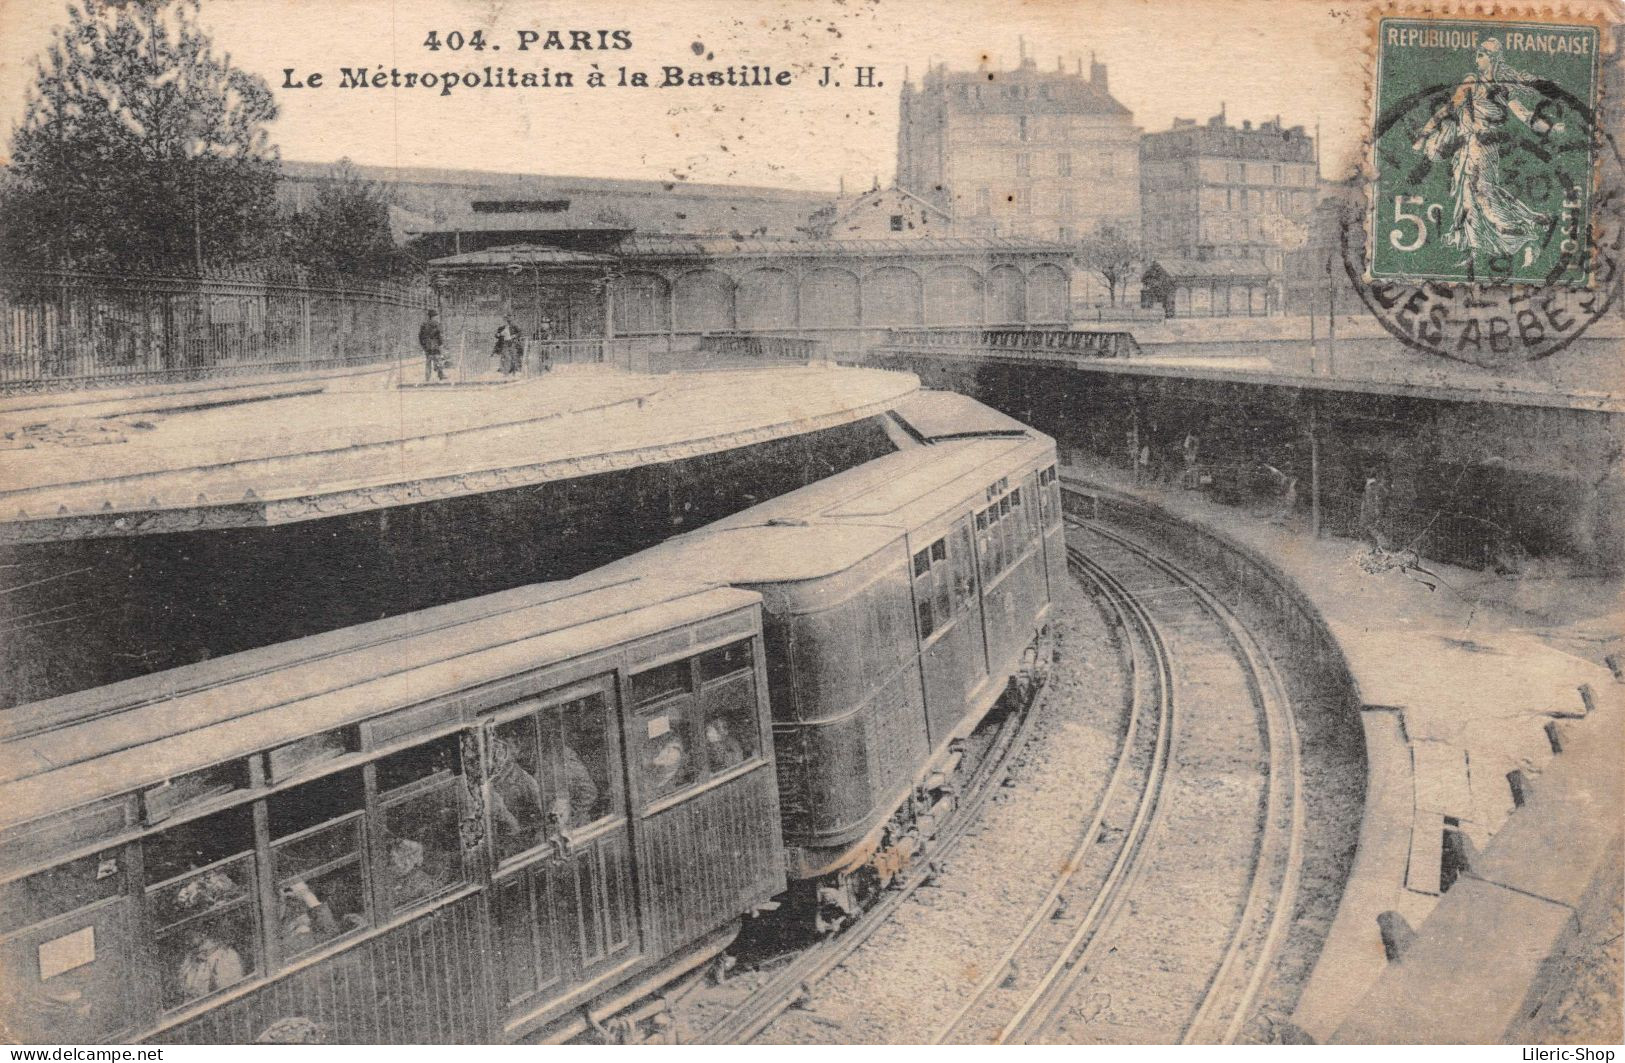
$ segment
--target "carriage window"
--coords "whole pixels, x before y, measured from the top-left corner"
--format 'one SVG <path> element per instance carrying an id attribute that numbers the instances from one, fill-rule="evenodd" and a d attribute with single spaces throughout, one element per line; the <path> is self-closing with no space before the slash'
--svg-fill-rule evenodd
<path id="1" fill-rule="evenodd" d="M 0 937 L 22 927 L 32 925 L 121 894 L 124 886 L 123 862 L 118 850 L 112 850 L 95 856 L 87 857 L 0 886 Z"/>
<path id="2" fill-rule="evenodd" d="M 956 611 L 966 608 L 974 594 L 971 541 L 969 528 L 961 524 L 954 532 L 955 542 L 952 563 L 954 606 Z"/>
<path id="3" fill-rule="evenodd" d="M 635 726 L 637 730 L 635 737 L 640 745 L 639 762 L 647 800 L 654 800 L 687 786 L 695 780 L 696 774 L 691 745 L 686 739 L 687 725 L 686 710 L 692 708 L 692 703 L 665 706 L 660 711 L 640 713 Z"/>
<path id="4" fill-rule="evenodd" d="M 742 670 L 750 669 L 753 664 L 750 640 L 745 639 L 700 656 L 701 682 L 708 682 Z"/>
<path id="5" fill-rule="evenodd" d="M 495 727 L 491 750 L 491 812 L 499 859 L 505 859 L 539 844 L 545 837 L 545 817 L 540 780 L 541 776 L 536 717 L 525 716 Z"/>
<path id="6" fill-rule="evenodd" d="M 700 656 L 705 720 L 703 734 L 707 770 L 714 776 L 756 756 L 758 751 L 757 698 L 750 639 L 745 639 Z"/>
<path id="7" fill-rule="evenodd" d="M 272 843 L 271 862 L 276 887 L 278 910 L 278 934 L 286 957 L 294 957 L 341 936 L 366 927 L 371 922 L 366 892 L 362 811 L 364 793 L 360 771 L 353 770 L 332 775 L 272 796 L 267 802 Z"/>
<path id="8" fill-rule="evenodd" d="M 376 873 L 382 907 L 395 914 L 465 881 L 460 842 L 461 772 L 457 734 L 382 758 L 376 768 L 380 860 Z"/>
<path id="9" fill-rule="evenodd" d="M 131 952 L 127 935 L 128 913 L 120 897 L 126 880 L 120 851 L 111 849 L 0 887 L 0 937 L 0 972 L 0 1013 L 7 1027 L 8 1042 L 43 1043 L 64 1037 L 83 1042 L 108 1040 L 129 1026 Z"/>
<path id="10" fill-rule="evenodd" d="M 930 548 L 925 548 L 916 553 L 913 559 L 914 584 L 919 636 L 922 642 L 931 635 L 938 625 L 933 610 L 933 588 L 930 572 Z"/>
<path id="11" fill-rule="evenodd" d="M 247 761 L 238 760 L 192 772 L 167 781 L 142 793 L 143 822 L 153 825 L 189 807 L 194 807 L 239 790 L 246 789 L 248 785 Z"/>
<path id="12" fill-rule="evenodd" d="M 610 733 L 611 722 L 606 701 L 602 694 L 594 693 L 561 706 L 562 743 L 558 744 L 550 807 L 560 828 L 578 828 L 601 819 L 611 811 L 614 780 L 611 768 L 613 749 Z"/>
<path id="13" fill-rule="evenodd" d="M 272 750 L 269 755 L 270 778 L 274 782 L 279 782 L 310 766 L 342 756 L 358 749 L 358 731 L 354 728 L 341 728 L 309 736 Z"/>
<path id="14" fill-rule="evenodd" d="M 143 847 L 148 885 L 146 895 L 161 980 L 162 1006 L 172 1011 L 243 981 L 260 969 L 257 885 L 253 850 L 255 846 L 251 807 L 243 806 L 184 824 L 148 840 Z"/>
<path id="15" fill-rule="evenodd" d="M 934 566 L 934 598 L 933 611 L 939 627 L 947 623 L 954 611 L 954 602 L 952 590 L 953 575 L 947 564 L 947 550 L 946 539 L 938 539 L 931 547 Z"/>
<path id="16" fill-rule="evenodd" d="M 633 702 L 640 707 L 665 697 L 680 693 L 689 693 L 692 688 L 692 681 L 690 661 L 686 659 L 668 664 L 631 676 L 631 687 Z"/>
<path id="17" fill-rule="evenodd" d="M 657 799 L 693 783 L 698 775 L 693 736 L 695 702 L 687 697 L 664 700 L 670 693 L 691 691 L 692 663 L 691 659 L 671 663 L 631 677 L 633 695 L 639 711 L 634 725 L 634 740 L 638 748 L 638 763 L 643 783 L 645 801 Z"/>

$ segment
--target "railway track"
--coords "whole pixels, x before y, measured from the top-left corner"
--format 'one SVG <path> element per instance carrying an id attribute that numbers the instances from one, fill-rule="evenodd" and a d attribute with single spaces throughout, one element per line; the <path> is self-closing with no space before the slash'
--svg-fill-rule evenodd
<path id="1" fill-rule="evenodd" d="M 934 1038 L 938 1043 L 1109 1042 L 1231 1042 L 1240 1036 L 1290 920 L 1302 850 L 1303 820 L 1297 734 L 1283 689 L 1267 658 L 1228 610 L 1185 572 L 1104 528 L 1075 521 L 1069 560 L 1117 615 L 1128 643 L 1134 705 L 1119 762 L 1102 800 L 1050 890 L 1012 942 Z"/>
<path id="2" fill-rule="evenodd" d="M 982 807 L 999 788 L 1044 712 L 1048 686 L 1039 688 L 1025 709 L 1008 714 L 966 790 L 952 821 L 940 833 L 928 856 L 878 898 L 853 924 L 798 953 L 789 963 L 774 973 L 722 1018 L 689 1038 L 695 1044 L 745 1044 L 810 992 L 810 987 L 856 952 L 911 896 L 935 876 L 938 863 L 951 854 L 977 820 Z"/>

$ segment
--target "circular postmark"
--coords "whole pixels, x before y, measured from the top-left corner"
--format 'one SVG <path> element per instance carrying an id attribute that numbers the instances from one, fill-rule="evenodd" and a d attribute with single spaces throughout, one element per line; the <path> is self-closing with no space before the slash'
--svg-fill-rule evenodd
<path id="1" fill-rule="evenodd" d="M 1390 334 L 1412 349 L 1481 366 L 1500 367 L 1547 357 L 1570 345 L 1614 306 L 1621 293 L 1620 257 L 1625 247 L 1625 166 L 1618 145 L 1583 99 L 1550 80 L 1518 74 L 1515 81 L 1479 77 L 1421 88 L 1390 104 L 1377 118 L 1367 209 L 1345 213 L 1340 229 L 1344 267 L 1362 303 Z"/>

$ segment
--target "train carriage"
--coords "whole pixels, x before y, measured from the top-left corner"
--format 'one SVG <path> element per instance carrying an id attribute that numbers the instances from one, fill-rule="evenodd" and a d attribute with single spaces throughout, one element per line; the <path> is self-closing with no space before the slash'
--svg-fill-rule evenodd
<path id="1" fill-rule="evenodd" d="M 658 578 L 534 586 L 229 657 L 11 711 L 0 724 L 0 1014 L 9 1038 L 26 1042 L 133 1040 L 228 1042 L 307 1037 L 369 1043 L 498 1041 L 569 1032 L 725 947 L 740 918 L 784 888 L 756 595 Z"/>
<path id="2" fill-rule="evenodd" d="M 1005 692 L 1009 681 L 1043 659 L 1053 581 L 1066 570 L 1052 440 L 961 395 L 926 392 L 900 405 L 894 415 L 910 446 L 668 542 L 620 565 L 658 564 L 665 570 L 698 573 L 763 595 L 775 748 L 790 877 L 824 882 L 826 898 L 848 913 L 859 901 L 851 892 L 855 872 L 882 882 L 906 864 L 923 840 L 919 813 L 937 807 L 953 779 L 964 739 Z"/>

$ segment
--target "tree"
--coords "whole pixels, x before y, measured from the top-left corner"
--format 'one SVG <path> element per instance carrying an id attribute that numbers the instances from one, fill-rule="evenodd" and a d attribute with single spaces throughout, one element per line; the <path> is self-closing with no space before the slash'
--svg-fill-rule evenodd
<path id="1" fill-rule="evenodd" d="M 385 186 L 362 178 L 349 159 L 341 159 L 328 179 L 320 184 L 310 205 L 296 211 L 289 220 L 286 253 L 296 262 L 309 267 L 367 279 L 392 279 L 418 271 L 417 259 L 396 245 L 390 223 L 390 210 L 394 198 Z"/>
<path id="2" fill-rule="evenodd" d="M 1119 291 L 1126 288 L 1141 257 L 1141 250 L 1138 242 L 1125 235 L 1113 224 L 1103 221 L 1094 230 L 1079 241 L 1077 259 L 1080 265 L 1099 274 L 1106 281 L 1111 305 L 1116 307 Z"/>
<path id="3" fill-rule="evenodd" d="M 15 261 L 111 267 L 156 259 L 244 258 L 255 254 L 274 233 L 278 160 L 264 127 L 278 112 L 266 81 L 232 67 L 229 55 L 218 55 L 199 23 L 199 0 L 71 0 L 66 27 L 59 26 L 37 66 L 23 118 L 11 136 L 11 183 L 3 203 L 6 249 Z"/>

